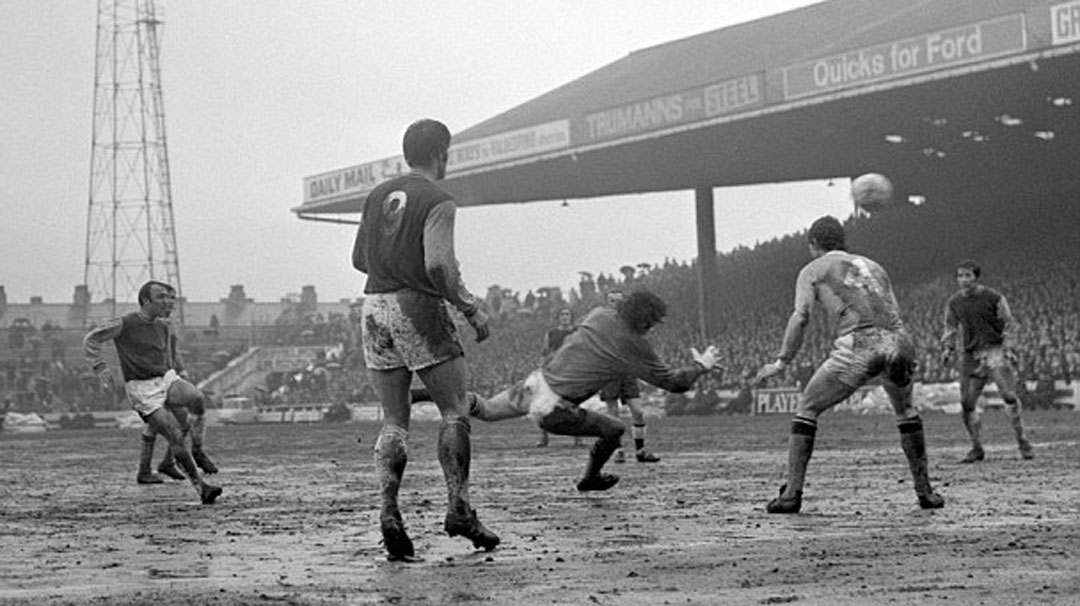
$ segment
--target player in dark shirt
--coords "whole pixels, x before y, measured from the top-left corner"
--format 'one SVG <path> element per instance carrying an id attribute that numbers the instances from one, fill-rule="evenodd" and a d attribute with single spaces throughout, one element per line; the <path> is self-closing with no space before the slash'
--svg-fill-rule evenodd
<path id="1" fill-rule="evenodd" d="M 204 504 L 212 504 L 221 493 L 222 489 L 204 482 L 196 467 L 196 461 L 186 447 L 185 438 L 189 410 L 201 415 L 204 411 L 204 395 L 183 377 L 183 364 L 177 348 L 176 338 L 168 319 L 175 303 L 175 289 L 170 285 L 151 280 L 141 287 L 138 295 L 139 311 L 109 321 L 87 333 L 84 338 L 84 348 L 87 360 L 98 376 L 103 388 L 111 392 L 115 389 L 113 375 L 102 355 L 102 344 L 113 340 L 120 362 L 128 400 L 152 431 L 143 433 L 143 445 L 137 479 L 140 483 L 156 483 L 150 471 L 153 443 L 159 433 L 168 440 L 171 453 L 195 488 Z M 201 454 L 201 439 L 196 443 Z"/>
<path id="2" fill-rule="evenodd" d="M 492 550 L 501 539 L 482 525 L 469 502 L 470 432 L 465 386 L 466 366 L 455 325 L 447 310 L 448 303 L 462 313 L 481 341 L 488 337 L 488 319 L 476 298 L 463 285 L 454 251 L 455 203 L 451 195 L 435 183 L 445 176 L 451 136 L 445 125 L 433 120 L 419 120 L 408 127 L 403 139 L 404 156 L 411 172 L 376 186 L 367 196 L 352 255 L 353 267 L 367 275 L 361 321 L 364 358 L 379 393 L 384 422 L 375 445 L 374 461 L 381 487 L 380 527 L 389 560 L 415 560 L 414 546 L 406 531 L 397 498 L 408 458 L 407 442 L 410 418 L 410 386 L 415 372 L 431 394 L 443 417 L 436 449 L 448 490 L 448 507 L 443 527 L 450 537 L 461 535 L 471 540 L 475 547 Z"/>
<path id="3" fill-rule="evenodd" d="M 616 308 L 600 307 L 591 311 L 557 351 L 526 379 L 489 399 L 470 393 L 470 414 L 485 421 L 496 421 L 528 415 L 543 429 L 553 434 L 598 437 L 591 449 L 587 468 L 576 488 L 581 491 L 600 491 L 609 489 L 618 482 L 618 476 L 601 472 L 604 465 L 619 446 L 625 428 L 622 422 L 605 414 L 592 412 L 580 406 L 609 382 L 628 376 L 636 377 L 665 390 L 682 393 L 688 390 L 698 378 L 715 367 L 718 361 L 717 348 L 711 344 L 703 353 L 691 348 L 694 363 L 675 369 L 660 360 L 645 334 L 666 316 L 666 304 L 652 292 L 641 288 L 631 293 Z"/>
<path id="4" fill-rule="evenodd" d="M 552 354 L 560 348 L 566 337 L 574 331 L 572 311 L 568 308 L 564 308 L 559 311 L 557 326 L 547 331 L 544 336 L 544 341 L 542 351 L 542 360 L 546 361 Z M 536 447 L 547 447 L 549 443 L 549 435 L 547 431 L 540 429 L 541 435 Z M 580 437 L 575 436 L 574 441 L 575 446 L 580 445 Z"/>
<path id="5" fill-rule="evenodd" d="M 812 454 L 819 416 L 848 397 L 873 378 L 879 377 L 896 415 L 902 446 L 914 480 L 913 485 L 921 507 L 927 509 L 944 507 L 944 499 L 933 491 L 929 478 L 926 448 L 922 421 L 912 403 L 915 350 L 911 339 L 904 327 L 888 274 L 880 265 L 867 257 L 847 252 L 843 227 L 835 217 L 827 216 L 814 221 L 808 232 L 809 247 L 813 260 L 802 268 L 797 277 L 794 309 L 787 323 L 778 360 L 762 367 L 755 378 L 756 384 L 783 371 L 790 363 L 800 348 L 814 308 L 821 305 L 838 334 L 827 360 L 819 366 L 804 389 L 791 427 L 787 479 L 777 498 L 770 501 L 766 508 L 769 513 L 790 514 L 800 511 L 806 470 Z"/>
<path id="6" fill-rule="evenodd" d="M 997 385 L 1013 428 L 1022 459 L 1034 459 L 1033 447 L 1025 436 L 1021 415 L 1022 404 L 1017 394 L 1016 363 L 1011 334 L 1015 322 L 1006 298 L 1000 292 L 978 283 L 981 273 L 979 265 L 974 260 L 965 260 L 958 264 L 955 275 L 960 290 L 952 295 L 946 304 L 942 364 L 948 366 L 956 349 L 960 350 L 960 375 L 961 401 L 963 421 L 972 442 L 972 448 L 960 462 L 969 463 L 984 460 L 985 454 L 980 438 L 981 418 L 977 403 L 987 381 L 992 379 Z"/>

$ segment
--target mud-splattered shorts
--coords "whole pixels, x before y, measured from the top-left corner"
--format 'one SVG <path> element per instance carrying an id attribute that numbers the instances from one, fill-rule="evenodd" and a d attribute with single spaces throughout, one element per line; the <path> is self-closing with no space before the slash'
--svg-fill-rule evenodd
<path id="1" fill-rule="evenodd" d="M 852 332 L 837 338 L 828 359 L 823 363 L 823 368 L 845 384 L 855 387 L 859 387 L 878 375 L 901 387 L 908 385 L 912 380 L 915 369 L 915 350 L 910 338 L 905 332 L 879 329 L 865 329 Z"/>
<path id="2" fill-rule="evenodd" d="M 410 290 L 402 290 L 391 293 L 367 294 L 364 299 L 361 316 L 363 349 L 367 368 L 374 370 L 388 370 L 404 367 L 412 371 L 426 368 L 463 355 L 463 350 L 457 335 L 457 329 L 442 298 Z"/>
<path id="3" fill-rule="evenodd" d="M 994 377 L 994 372 L 999 374 L 1013 371 L 1012 365 L 1006 355 L 1005 347 L 999 345 L 987 347 L 973 352 L 965 352 L 961 360 L 961 379 L 968 378 L 986 379 Z"/>

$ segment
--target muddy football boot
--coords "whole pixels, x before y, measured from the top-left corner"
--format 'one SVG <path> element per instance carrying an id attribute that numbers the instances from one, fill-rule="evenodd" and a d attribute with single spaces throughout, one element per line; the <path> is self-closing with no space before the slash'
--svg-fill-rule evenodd
<path id="1" fill-rule="evenodd" d="M 384 515 L 381 519 L 380 524 L 382 536 L 382 542 L 387 551 L 387 561 L 403 561 L 408 562 L 417 560 L 413 544 L 405 530 L 403 522 L 399 517 Z"/>
<path id="2" fill-rule="evenodd" d="M 182 481 L 187 479 L 186 477 L 174 463 L 170 462 L 167 464 L 160 464 L 157 469 L 158 472 L 175 480 Z"/>
<path id="3" fill-rule="evenodd" d="M 582 492 L 591 491 L 606 491 L 619 482 L 619 476 L 614 474 L 601 474 L 596 476 L 592 476 L 584 478 L 577 483 L 577 490 Z"/>
<path id="4" fill-rule="evenodd" d="M 164 483 L 164 479 L 159 475 L 149 472 L 145 472 L 137 474 L 136 482 L 143 485 L 152 484 L 160 484 Z"/>
<path id="5" fill-rule="evenodd" d="M 479 522 L 474 509 L 469 508 L 467 514 L 452 512 L 448 513 L 445 519 L 444 528 L 449 537 L 462 536 L 472 541 L 474 548 L 490 551 L 500 544 L 500 538 L 485 527 Z"/>
<path id="6" fill-rule="evenodd" d="M 791 514 L 798 513 L 801 509 L 802 491 L 797 491 L 794 498 L 783 498 L 783 494 L 787 486 L 783 485 L 780 489 L 778 497 L 770 501 L 766 506 L 766 511 L 771 514 Z"/>
<path id="7" fill-rule="evenodd" d="M 975 447 L 970 450 L 960 462 L 960 463 L 967 464 L 985 460 L 985 453 L 982 447 Z"/>
<path id="8" fill-rule="evenodd" d="M 662 459 L 653 453 L 643 448 L 636 451 L 636 460 L 641 463 L 653 463 L 658 462 Z"/>
<path id="9" fill-rule="evenodd" d="M 205 483 L 203 483 L 200 488 L 200 496 L 202 504 L 208 505 L 213 504 L 223 491 L 221 487 L 215 486 Z"/>
<path id="10" fill-rule="evenodd" d="M 943 508 L 945 503 L 944 498 L 935 492 L 931 492 L 928 494 L 917 494 L 919 504 L 922 509 L 934 509 Z"/>
<path id="11" fill-rule="evenodd" d="M 202 449 L 193 449 L 191 453 L 196 464 L 205 474 L 214 474 L 218 472 L 218 468 L 206 454 Z"/>

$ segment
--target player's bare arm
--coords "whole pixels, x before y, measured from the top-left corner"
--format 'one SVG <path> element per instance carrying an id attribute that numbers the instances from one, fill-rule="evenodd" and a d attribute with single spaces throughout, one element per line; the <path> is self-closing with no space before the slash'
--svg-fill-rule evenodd
<path id="1" fill-rule="evenodd" d="M 754 384 L 760 384 L 764 381 L 783 372 L 800 349 L 804 338 L 806 328 L 810 319 L 810 309 L 806 306 L 796 308 L 789 318 L 786 326 L 781 350 L 776 360 L 770 363 L 763 365 L 756 375 L 753 380 Z"/>

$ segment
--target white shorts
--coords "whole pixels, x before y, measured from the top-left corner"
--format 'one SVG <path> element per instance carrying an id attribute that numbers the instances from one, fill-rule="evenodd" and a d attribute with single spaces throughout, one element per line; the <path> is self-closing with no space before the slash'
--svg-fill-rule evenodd
<path id="1" fill-rule="evenodd" d="M 516 404 L 519 410 L 524 410 L 530 419 L 537 423 L 558 407 L 571 408 L 575 406 L 554 392 L 544 377 L 541 370 L 534 370 L 523 382 L 519 400 Z"/>
<path id="2" fill-rule="evenodd" d="M 144 380 L 134 380 L 126 382 L 126 391 L 133 410 L 139 414 L 144 419 L 155 411 L 165 406 L 169 388 L 174 382 L 181 379 L 174 369 L 170 369 L 163 376 Z"/>

